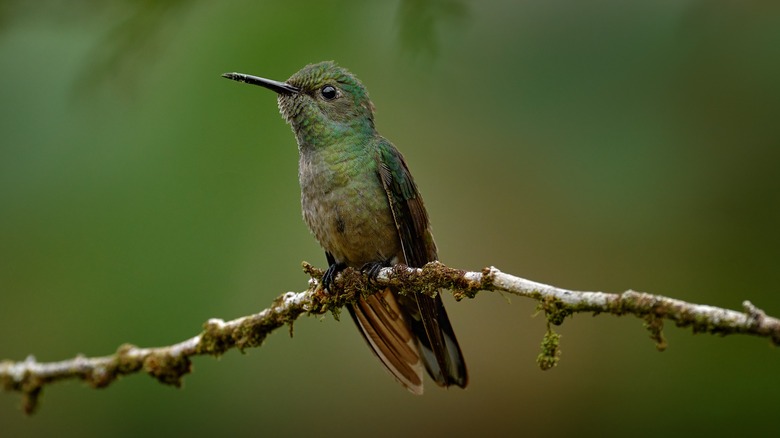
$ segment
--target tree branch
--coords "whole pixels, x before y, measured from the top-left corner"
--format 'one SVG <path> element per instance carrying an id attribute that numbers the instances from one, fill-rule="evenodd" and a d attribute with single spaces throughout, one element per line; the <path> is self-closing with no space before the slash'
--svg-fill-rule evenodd
<path id="1" fill-rule="evenodd" d="M 106 387 L 120 376 L 144 371 L 163 383 L 180 386 L 182 377 L 191 370 L 190 357 L 200 355 L 218 356 L 233 348 L 241 350 L 260 346 L 267 335 L 286 324 L 290 325 L 302 314 L 322 314 L 330 310 L 338 319 L 339 310 L 345 305 L 354 301 L 356 296 L 369 294 L 389 286 L 403 294 L 418 293 L 434 294 L 441 289 L 450 289 L 457 300 L 474 297 L 481 290 L 504 292 L 537 300 L 548 321 L 547 330 L 542 343 L 542 351 L 537 360 L 542 369 L 547 369 L 557 364 L 559 336 L 551 330 L 551 325 L 560 325 L 566 317 L 578 312 L 608 313 L 616 315 L 630 314 L 643 319 L 658 349 L 663 350 L 666 345 L 662 334 L 663 320 L 670 320 L 680 327 L 692 327 L 695 333 L 728 334 L 749 334 L 769 338 L 776 345 L 780 345 L 780 320 L 767 315 L 748 301 L 743 302 L 744 312 L 690 303 L 676 299 L 629 290 L 621 294 L 573 291 L 527 280 L 504 273 L 493 267 L 477 272 L 468 272 L 447 267 L 437 261 L 419 269 L 409 268 L 401 265 L 382 269 L 373 282 L 357 271 L 348 268 L 338 276 L 333 294 L 324 294 L 318 286 L 323 272 L 304 262 L 304 271 L 312 277 L 307 290 L 299 293 L 288 292 L 278 297 L 270 307 L 258 313 L 225 322 L 220 319 L 209 319 L 200 334 L 177 344 L 154 348 L 141 348 L 127 344 L 123 345 L 112 355 L 90 358 L 80 355 L 75 358 L 58 362 L 38 363 L 33 356 L 19 362 L 5 360 L 0 363 L 0 379 L 5 390 L 22 392 L 24 412 L 33 413 L 43 386 L 62 380 L 79 378 L 96 388 Z"/>

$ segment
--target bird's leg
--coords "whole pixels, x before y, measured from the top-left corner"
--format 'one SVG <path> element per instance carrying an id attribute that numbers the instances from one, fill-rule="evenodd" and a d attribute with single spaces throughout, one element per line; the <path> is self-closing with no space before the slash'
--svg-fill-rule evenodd
<path id="1" fill-rule="evenodd" d="M 392 264 L 390 260 L 386 260 L 384 261 L 375 261 L 366 263 L 360 268 L 361 273 L 366 274 L 368 277 L 370 283 L 373 284 L 377 278 L 379 273 L 382 268 L 388 267 Z"/>
<path id="2" fill-rule="evenodd" d="M 334 283 L 336 276 L 347 267 L 345 263 L 342 262 L 338 263 L 331 263 L 323 275 L 322 282 L 323 290 L 327 290 L 329 294 L 331 287 Z"/>

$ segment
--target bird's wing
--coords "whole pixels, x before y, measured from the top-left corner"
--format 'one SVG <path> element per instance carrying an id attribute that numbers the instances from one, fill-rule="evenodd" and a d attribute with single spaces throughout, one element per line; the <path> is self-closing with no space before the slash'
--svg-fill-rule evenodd
<path id="1" fill-rule="evenodd" d="M 377 152 L 379 176 L 386 192 L 403 251 L 403 261 L 410 267 L 421 267 L 431 261 L 437 260 L 436 246 L 430 231 L 428 216 L 419 192 L 403 157 L 390 142 L 381 139 Z M 419 341 L 427 369 L 438 385 L 443 386 L 454 384 L 464 387 L 467 382 L 467 374 L 464 361 L 439 293 L 434 298 L 423 294 L 412 294 L 398 297 L 404 307 L 410 313 L 412 329 Z"/>

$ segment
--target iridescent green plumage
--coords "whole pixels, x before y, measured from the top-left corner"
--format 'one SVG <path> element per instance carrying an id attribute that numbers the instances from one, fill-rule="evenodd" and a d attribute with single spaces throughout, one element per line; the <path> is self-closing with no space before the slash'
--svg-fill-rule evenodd
<path id="1" fill-rule="evenodd" d="M 377 133 L 374 124 L 374 109 L 365 88 L 355 76 L 330 61 L 306 66 L 283 83 L 241 74 L 225 74 L 228 78 L 263 86 L 277 92 L 280 111 L 295 133 L 300 153 L 299 171 L 304 219 L 325 250 L 330 267 L 323 282 L 327 287 L 335 274 L 346 266 L 372 269 L 397 263 L 418 267 L 438 258 L 423 202 L 403 157 L 392 144 Z M 350 312 L 368 343 L 389 371 L 413 393 L 422 393 L 422 365 L 440 386 L 467 386 L 467 374 L 463 357 L 439 295 L 433 298 L 419 294 L 400 296 L 388 289 L 362 300 L 350 308 Z"/>

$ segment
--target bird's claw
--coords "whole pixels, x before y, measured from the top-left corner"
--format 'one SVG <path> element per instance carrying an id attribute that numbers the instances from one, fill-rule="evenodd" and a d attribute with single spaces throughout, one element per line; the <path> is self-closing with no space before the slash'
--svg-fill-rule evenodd
<path id="1" fill-rule="evenodd" d="M 325 272 L 322 277 L 322 285 L 323 291 L 327 291 L 329 294 L 331 287 L 334 283 L 337 275 L 346 268 L 346 264 L 342 263 L 334 263 L 329 266 Z"/>
<path id="2" fill-rule="evenodd" d="M 386 262 L 368 262 L 361 267 L 360 271 L 368 276 L 369 282 L 373 284 L 376 280 L 382 268 L 389 266 L 390 265 Z"/>

